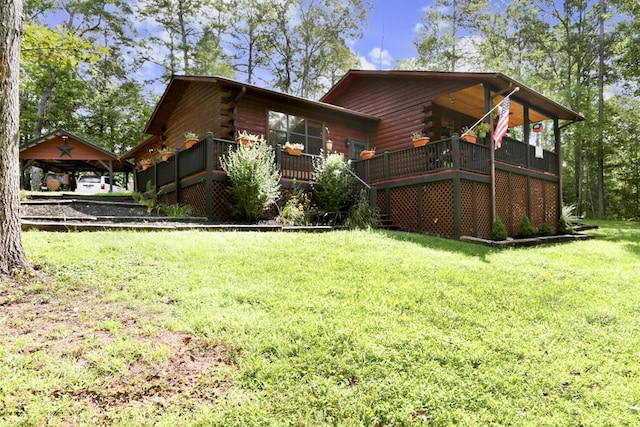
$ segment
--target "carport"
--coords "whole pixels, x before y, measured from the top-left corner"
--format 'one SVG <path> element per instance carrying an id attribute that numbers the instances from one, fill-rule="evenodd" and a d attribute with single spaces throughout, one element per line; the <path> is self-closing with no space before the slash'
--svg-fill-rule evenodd
<path id="1" fill-rule="evenodd" d="M 53 180 L 48 187 L 49 191 L 67 187 L 72 187 L 75 178 L 79 172 L 92 172 L 99 175 L 108 175 L 113 182 L 113 172 L 125 172 L 125 182 L 128 182 L 128 174 L 134 170 L 134 165 L 126 161 L 122 161 L 113 153 L 95 145 L 64 130 L 57 130 L 42 137 L 28 143 L 20 148 L 19 156 L 21 168 L 21 188 L 26 190 L 29 180 L 25 173 L 29 167 L 37 167 L 42 169 L 45 175 L 50 172 L 61 174 L 64 178 Z M 65 178 L 69 182 L 62 182 Z"/>

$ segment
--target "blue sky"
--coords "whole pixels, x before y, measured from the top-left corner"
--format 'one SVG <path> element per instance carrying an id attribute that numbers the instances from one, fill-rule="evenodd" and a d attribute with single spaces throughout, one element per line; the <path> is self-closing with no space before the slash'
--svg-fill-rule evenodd
<path id="1" fill-rule="evenodd" d="M 364 29 L 364 37 L 356 42 L 353 47 L 360 58 L 361 68 L 378 69 L 388 69 L 395 67 L 395 61 L 416 56 L 416 50 L 413 43 L 416 35 L 415 29 L 424 13 L 424 8 L 434 2 L 426 0 L 371 0 L 374 7 L 367 20 L 369 25 Z"/>

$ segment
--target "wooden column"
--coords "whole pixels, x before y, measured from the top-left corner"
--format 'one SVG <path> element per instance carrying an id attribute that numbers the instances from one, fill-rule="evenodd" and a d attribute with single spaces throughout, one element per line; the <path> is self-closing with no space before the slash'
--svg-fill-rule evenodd
<path id="1" fill-rule="evenodd" d="M 205 145 L 205 195 L 206 215 L 209 222 L 213 222 L 213 180 L 214 158 L 214 142 L 211 135 L 207 135 Z"/>
<path id="2" fill-rule="evenodd" d="M 179 161 L 182 150 L 178 149 L 175 153 L 174 158 L 174 189 L 176 194 L 175 199 L 175 203 L 179 205 L 181 204 L 180 178 L 180 174 Z"/>
<path id="3" fill-rule="evenodd" d="M 490 127 L 489 138 L 490 164 L 490 189 L 489 194 L 490 216 L 490 226 L 491 228 L 496 217 L 495 190 L 495 144 L 493 138 L 493 114 L 489 114 L 489 120 Z M 485 110 L 490 111 L 493 107 L 491 101 L 491 91 L 489 87 L 485 85 L 485 95 L 484 93 L 485 101 Z"/>
<path id="4" fill-rule="evenodd" d="M 555 145 L 554 147 L 556 155 L 557 160 L 558 174 L 558 186 L 557 203 L 558 211 L 556 219 L 555 217 L 556 222 L 558 221 L 562 212 L 563 197 L 562 178 L 562 170 L 563 162 L 561 152 L 561 138 L 560 131 L 559 122 L 558 118 L 554 118 L 554 141 Z"/>
<path id="5" fill-rule="evenodd" d="M 462 213 L 461 204 L 461 191 L 460 168 L 460 138 L 455 134 L 452 138 L 452 144 L 453 166 L 454 175 L 452 179 L 453 193 L 453 204 L 454 226 L 454 238 L 459 239 L 462 233 L 461 217 Z"/>
<path id="6" fill-rule="evenodd" d="M 527 169 L 531 169 L 532 164 L 531 153 L 531 147 L 529 143 L 530 136 L 531 130 L 531 125 L 529 115 L 529 107 L 527 104 L 523 104 L 524 126 L 524 142 L 526 145 L 526 161 Z M 528 173 L 526 177 L 527 187 L 527 215 L 530 220 L 532 219 L 531 190 L 531 178 Z"/>

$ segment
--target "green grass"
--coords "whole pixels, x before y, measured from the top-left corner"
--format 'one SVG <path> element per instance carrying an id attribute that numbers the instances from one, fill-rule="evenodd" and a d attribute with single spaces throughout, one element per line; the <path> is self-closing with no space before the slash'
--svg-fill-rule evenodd
<path id="1" fill-rule="evenodd" d="M 43 336 L 14 334 L 0 344 L 0 424 L 5 425 L 265 425 L 395 425 L 619 426 L 640 424 L 640 224 L 602 221 L 596 239 L 560 245 L 500 251 L 453 241 L 414 235 L 379 232 L 335 232 L 323 234 L 174 232 L 168 233 L 113 232 L 65 234 L 27 232 L 22 236 L 30 259 L 54 277 L 52 293 L 35 284 L 14 290 L 9 307 L 35 297 L 44 299 L 43 307 L 61 307 L 57 320 L 75 306 L 71 326 L 50 330 Z M 165 394 L 162 403 L 149 394 L 144 398 L 115 398 L 134 395 L 141 383 L 125 383 L 137 366 L 169 363 L 176 352 L 159 337 L 192 335 L 204 346 L 225 348 L 222 362 L 197 374 L 194 389 Z M 101 389 L 125 390 L 109 396 L 115 405 L 98 405 Z M 29 318 L 10 321 L 14 330 L 29 329 Z M 217 393 L 214 402 L 202 398 L 209 391 Z"/>

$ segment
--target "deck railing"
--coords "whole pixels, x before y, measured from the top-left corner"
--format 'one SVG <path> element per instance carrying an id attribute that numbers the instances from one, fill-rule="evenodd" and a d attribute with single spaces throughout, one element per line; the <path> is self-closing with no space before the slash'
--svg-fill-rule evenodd
<path id="1" fill-rule="evenodd" d="M 455 137 L 433 142 L 421 147 L 385 152 L 364 161 L 360 160 L 353 162 L 353 167 L 358 176 L 370 183 L 422 175 L 426 175 L 449 170 L 459 170 L 489 175 L 491 166 L 490 161 L 490 146 L 477 144 Z M 535 147 L 529 146 L 512 138 L 504 138 L 501 149 L 495 150 L 495 159 L 499 161 L 557 175 L 558 167 L 556 154 L 545 150 L 541 159 L 535 158 Z"/>
<path id="2" fill-rule="evenodd" d="M 559 174 L 558 156 L 551 151 L 543 150 L 543 158 L 535 158 L 535 146 L 528 145 L 513 138 L 505 137 L 502 141 L 502 145 L 500 149 L 496 150 L 495 155 L 495 160 L 519 166 L 524 166 L 539 171 L 550 173 L 555 175 Z"/>
<path id="3" fill-rule="evenodd" d="M 138 191 L 146 191 L 146 182 L 155 183 L 156 189 L 180 180 L 205 172 L 207 167 L 207 139 L 203 139 L 189 149 L 180 151 L 166 161 L 158 161 L 150 169 L 137 171 L 136 177 Z M 281 173 L 283 179 L 295 180 L 303 182 L 311 182 L 313 169 L 313 159 L 318 156 L 303 153 L 299 156 L 289 155 L 279 146 L 275 148 L 276 156 L 276 162 Z M 220 160 L 231 149 L 237 146 L 237 142 L 220 139 L 210 138 L 212 157 L 212 171 L 222 171 Z"/>
<path id="4" fill-rule="evenodd" d="M 369 184 L 389 180 L 431 174 L 449 170 L 459 170 L 488 175 L 490 171 L 490 146 L 470 143 L 456 137 L 433 142 L 421 147 L 404 149 L 382 153 L 368 160 L 352 161 L 352 168 L 359 177 Z M 200 141 L 190 149 L 181 151 L 166 161 L 157 163 L 152 167 L 144 171 L 138 171 L 136 177 L 138 190 L 146 190 L 146 182 L 155 183 L 156 189 L 169 184 L 205 172 L 207 165 L 207 143 L 211 144 L 210 148 L 212 155 L 211 163 L 213 171 L 222 171 L 219 159 L 233 147 L 237 146 L 236 142 L 209 137 Z M 542 158 L 535 158 L 535 148 L 511 138 L 504 137 L 501 148 L 495 151 L 495 160 L 557 175 L 558 171 L 557 154 L 545 150 Z M 312 179 L 314 155 L 304 154 L 297 156 L 290 155 L 278 146 L 275 151 L 277 164 L 283 179 L 309 183 Z"/>

